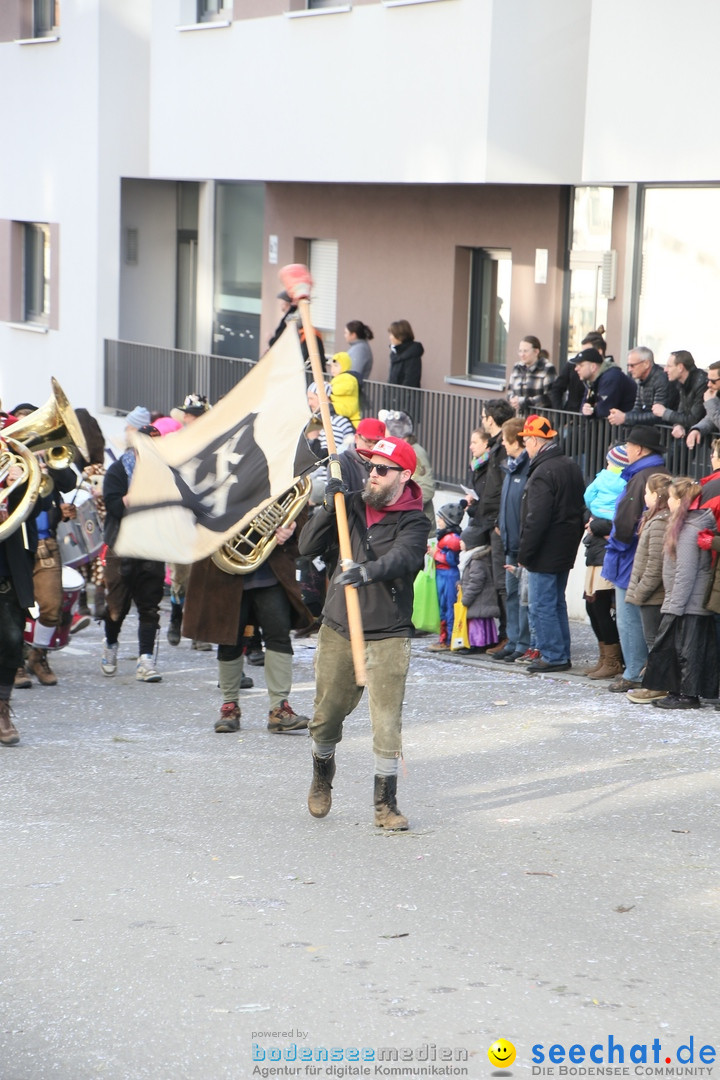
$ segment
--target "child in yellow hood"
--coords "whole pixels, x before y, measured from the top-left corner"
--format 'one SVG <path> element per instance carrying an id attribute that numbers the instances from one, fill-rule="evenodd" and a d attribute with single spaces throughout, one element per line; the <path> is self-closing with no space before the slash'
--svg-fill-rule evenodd
<path id="1" fill-rule="evenodd" d="M 355 375 L 350 372 L 351 364 L 351 356 L 346 352 L 337 352 L 331 359 L 329 363 L 329 369 L 331 376 L 331 400 L 337 414 L 347 417 L 355 428 L 361 420 L 359 383 Z"/>

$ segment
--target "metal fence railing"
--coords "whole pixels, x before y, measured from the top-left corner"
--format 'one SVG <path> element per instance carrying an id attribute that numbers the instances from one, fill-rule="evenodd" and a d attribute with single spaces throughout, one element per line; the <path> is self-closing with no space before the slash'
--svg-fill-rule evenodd
<path id="1" fill-rule="evenodd" d="M 140 403 L 151 409 L 164 412 L 181 403 L 188 393 L 200 392 L 214 403 L 232 388 L 253 366 L 253 361 L 207 355 L 128 342 L 105 340 L 105 407 L 124 413 Z M 480 425 L 483 399 L 466 394 L 402 387 L 368 380 L 363 387 L 366 415 L 376 415 L 381 408 L 404 410 L 413 418 L 416 439 L 428 452 L 438 483 L 455 488 L 468 481 L 469 440 L 472 430 Z M 607 422 L 556 410 L 541 410 L 559 433 L 559 440 L 566 453 L 580 465 L 588 482 L 605 466 L 605 457 L 610 446 L 624 441 L 629 429 L 611 427 Z M 684 440 L 672 438 L 670 426 L 658 426 L 667 466 L 672 474 L 698 478 L 710 472 L 709 446 L 705 441 L 695 450 L 688 450 Z"/>
<path id="2" fill-rule="evenodd" d="M 105 393 L 104 406 L 119 412 L 128 412 L 139 403 L 154 411 L 168 412 L 171 408 L 181 404 L 187 394 L 197 392 L 206 395 L 210 402 L 217 401 L 244 377 L 253 365 L 252 361 L 208 355 L 130 342 L 106 339 L 104 354 Z"/>

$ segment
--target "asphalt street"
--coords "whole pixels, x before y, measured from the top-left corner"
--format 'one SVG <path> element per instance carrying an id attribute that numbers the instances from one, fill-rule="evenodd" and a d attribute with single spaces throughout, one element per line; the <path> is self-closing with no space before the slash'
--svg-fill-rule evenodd
<path id="1" fill-rule="evenodd" d="M 499 1037 L 513 1042 L 518 1059 L 500 1075 L 541 1075 L 550 1046 L 600 1046 L 594 1060 L 630 1063 L 630 1047 L 661 1046 L 658 1069 L 673 1069 L 691 1053 L 699 1067 L 701 1046 L 720 1044 L 716 996 L 720 923 L 718 781 L 720 715 L 711 704 L 698 712 L 673 712 L 636 705 L 577 675 L 535 676 L 488 660 L 429 654 L 427 637 L 415 640 L 404 722 L 404 760 L 397 801 L 412 823 L 409 833 L 381 835 L 372 822 L 372 760 L 366 699 L 349 722 L 338 751 L 333 810 L 324 821 L 311 818 L 305 805 L 311 770 L 308 738 L 269 734 L 262 668 L 249 668 L 257 688 L 242 694 L 242 730 L 233 736 L 213 733 L 220 702 L 213 655 L 160 643 L 161 684 L 140 684 L 134 679 L 135 625 L 131 619 L 122 633 L 118 676 L 100 674 L 101 631 L 94 623 L 53 659 L 59 686 L 15 692 L 12 703 L 22 743 L 0 751 L 2 825 L 0 1077 L 4 1080 L 226 1080 L 256 1076 L 428 1075 L 491 1076 L 488 1048 Z M 292 703 L 298 713 L 312 711 L 314 641 L 297 642 Z M 592 657 L 589 629 L 573 624 L 575 666 Z M 343 1052 L 337 1065 L 322 1058 L 331 1048 Z"/>

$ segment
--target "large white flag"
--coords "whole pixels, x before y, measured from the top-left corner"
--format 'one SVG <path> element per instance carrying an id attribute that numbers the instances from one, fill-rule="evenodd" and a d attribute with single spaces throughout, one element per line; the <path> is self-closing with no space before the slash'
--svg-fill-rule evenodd
<path id="1" fill-rule="evenodd" d="M 114 549 L 118 555 L 169 562 L 192 563 L 215 552 L 263 508 L 293 485 L 299 440 L 309 419 L 304 366 L 296 325 L 290 323 L 283 335 L 239 383 L 209 411 L 181 431 L 160 438 L 137 436 L 137 459 L 128 494 L 128 504 Z"/>

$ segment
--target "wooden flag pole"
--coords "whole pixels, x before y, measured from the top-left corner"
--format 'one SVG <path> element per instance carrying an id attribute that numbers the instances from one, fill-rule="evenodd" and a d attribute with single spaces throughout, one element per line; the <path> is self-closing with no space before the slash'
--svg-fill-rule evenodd
<path id="1" fill-rule="evenodd" d="M 337 453 L 328 400 L 325 391 L 325 379 L 314 329 L 311 318 L 309 300 L 304 298 L 296 301 L 300 312 L 314 380 L 316 384 L 322 422 L 326 438 L 328 452 L 331 457 L 329 468 L 331 477 L 342 480 L 340 465 L 336 458 Z M 368 683 L 365 659 L 365 644 L 358 592 L 353 586 L 345 586 L 345 596 L 352 653 L 357 686 L 364 686 Z M 354 562 L 351 546 L 347 514 L 344 496 L 339 492 L 334 496 L 341 565 L 348 561 Z"/>

